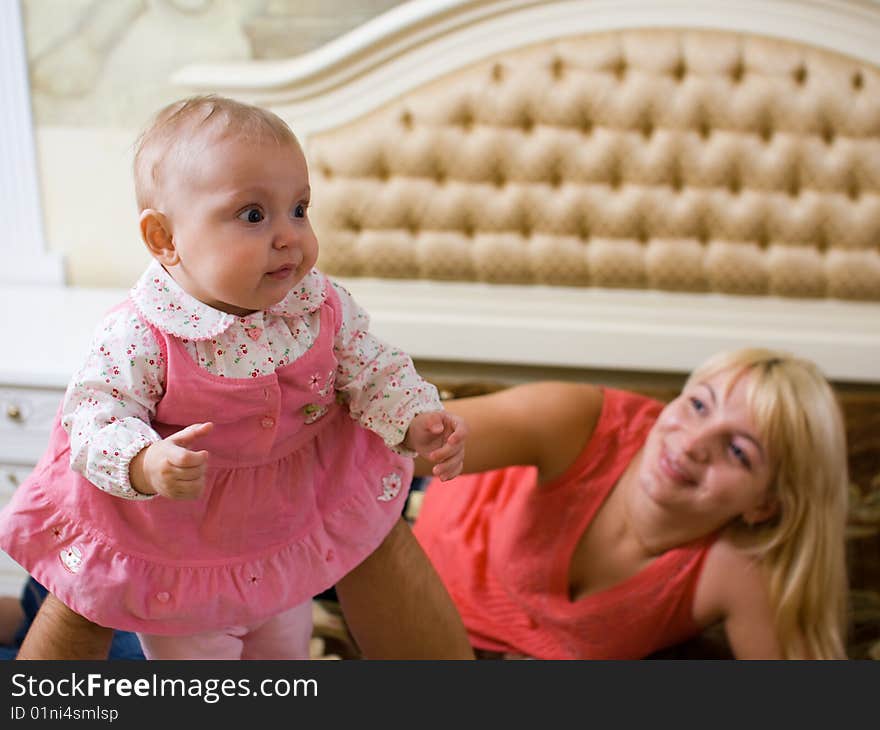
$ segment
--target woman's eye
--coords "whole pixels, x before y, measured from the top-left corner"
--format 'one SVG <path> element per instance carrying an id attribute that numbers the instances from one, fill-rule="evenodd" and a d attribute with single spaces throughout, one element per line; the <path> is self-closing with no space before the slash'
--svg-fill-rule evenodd
<path id="1" fill-rule="evenodd" d="M 745 451 L 739 447 L 735 443 L 731 443 L 730 448 L 732 454 L 745 468 L 750 469 L 751 465 L 749 458 Z"/>
<path id="2" fill-rule="evenodd" d="M 692 406 L 695 411 L 699 413 L 703 412 L 705 409 L 705 405 L 702 400 L 696 397 L 691 397 L 690 400 Z"/>
<path id="3" fill-rule="evenodd" d="M 264 218 L 262 212 L 257 208 L 248 208 L 239 214 L 238 218 L 249 223 L 260 223 Z"/>
<path id="4" fill-rule="evenodd" d="M 298 204 L 294 209 L 293 214 L 295 218 L 303 218 L 306 216 L 306 212 L 308 207 L 307 204 Z"/>

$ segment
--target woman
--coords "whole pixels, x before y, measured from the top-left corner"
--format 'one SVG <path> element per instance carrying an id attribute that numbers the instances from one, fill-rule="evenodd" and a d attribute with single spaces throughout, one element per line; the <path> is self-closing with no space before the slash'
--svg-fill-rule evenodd
<path id="1" fill-rule="evenodd" d="M 781 352 L 752 349 L 717 355 L 693 372 L 679 397 L 666 405 L 632 393 L 580 384 L 537 383 L 447 403 L 449 410 L 466 418 L 470 435 L 464 471 L 472 473 L 428 489 L 414 530 L 449 590 L 463 618 L 472 644 L 479 650 L 544 658 L 638 659 L 691 637 L 722 621 L 730 647 L 737 658 L 844 658 L 846 583 L 844 537 L 847 503 L 846 445 L 841 415 L 830 386 L 814 365 Z"/>

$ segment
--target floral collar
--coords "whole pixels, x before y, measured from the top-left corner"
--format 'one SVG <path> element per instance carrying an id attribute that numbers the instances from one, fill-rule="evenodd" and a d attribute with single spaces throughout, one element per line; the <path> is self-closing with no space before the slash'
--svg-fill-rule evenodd
<path id="1" fill-rule="evenodd" d="M 229 328 L 235 321 L 240 321 L 246 328 L 250 326 L 262 327 L 263 319 L 266 314 L 286 318 L 298 318 L 315 311 L 322 305 L 326 296 L 324 275 L 314 268 L 279 302 L 266 309 L 243 317 L 223 312 L 199 301 L 184 291 L 159 263 L 153 260 L 130 292 L 129 296 L 137 310 L 148 322 L 162 331 L 173 336 L 195 341 L 212 339 Z"/>

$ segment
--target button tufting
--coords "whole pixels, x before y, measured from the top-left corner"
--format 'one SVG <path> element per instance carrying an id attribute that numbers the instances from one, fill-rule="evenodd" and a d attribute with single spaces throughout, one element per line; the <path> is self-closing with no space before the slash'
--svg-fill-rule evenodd
<path id="1" fill-rule="evenodd" d="M 275 419 L 269 416 L 262 418 L 261 422 L 261 426 L 265 429 L 269 429 L 275 426 Z"/>
<path id="2" fill-rule="evenodd" d="M 166 592 L 167 591 L 163 591 L 156 594 L 156 599 L 164 604 L 170 600 L 170 593 Z"/>
<path id="3" fill-rule="evenodd" d="M 326 562 L 330 562 L 334 560 L 335 557 L 335 553 L 333 549 L 328 549 L 325 554 L 325 558 Z"/>

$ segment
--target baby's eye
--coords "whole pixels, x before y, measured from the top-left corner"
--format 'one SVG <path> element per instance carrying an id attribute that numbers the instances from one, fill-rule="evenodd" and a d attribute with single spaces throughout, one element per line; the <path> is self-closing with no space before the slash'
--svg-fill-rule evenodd
<path id="1" fill-rule="evenodd" d="M 239 214 L 238 218 L 249 223 L 260 223 L 264 218 L 262 212 L 257 207 L 252 207 L 246 209 Z"/>
<path id="2" fill-rule="evenodd" d="M 308 204 L 301 204 L 296 205 L 293 211 L 293 216 L 296 218 L 305 218 L 308 207 Z"/>
<path id="3" fill-rule="evenodd" d="M 695 397 L 691 397 L 690 401 L 693 408 L 697 413 L 702 413 L 705 409 L 705 405 L 703 401 L 699 398 Z"/>

